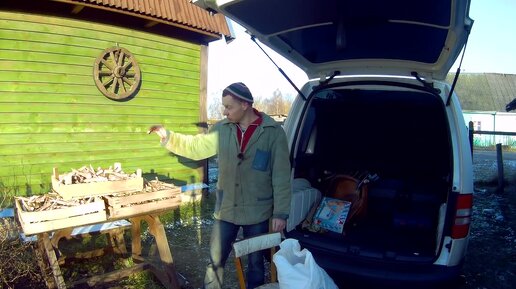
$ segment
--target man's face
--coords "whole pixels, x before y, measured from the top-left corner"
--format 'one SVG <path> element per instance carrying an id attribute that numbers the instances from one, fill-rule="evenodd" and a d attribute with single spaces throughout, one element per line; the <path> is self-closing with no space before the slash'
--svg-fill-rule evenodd
<path id="1" fill-rule="evenodd" d="M 249 104 L 245 102 L 239 100 L 230 95 L 227 95 L 222 97 L 222 105 L 224 106 L 224 110 L 223 115 L 231 122 L 235 123 L 239 123 L 243 117 L 246 111 L 249 107 Z"/>

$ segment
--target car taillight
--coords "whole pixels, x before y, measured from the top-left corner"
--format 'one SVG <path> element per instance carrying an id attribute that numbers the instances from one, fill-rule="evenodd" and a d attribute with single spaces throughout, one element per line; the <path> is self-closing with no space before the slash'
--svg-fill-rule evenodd
<path id="1" fill-rule="evenodd" d="M 454 219 L 451 233 L 451 237 L 456 239 L 465 237 L 468 235 L 471 219 L 473 196 L 472 194 L 461 194 L 458 195 L 455 215 Z"/>

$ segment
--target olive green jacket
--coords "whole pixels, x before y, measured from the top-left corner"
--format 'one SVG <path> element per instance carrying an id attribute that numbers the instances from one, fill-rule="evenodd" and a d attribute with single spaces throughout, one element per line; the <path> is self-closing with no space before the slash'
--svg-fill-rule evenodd
<path id="1" fill-rule="evenodd" d="M 239 147 L 236 133 L 238 129 L 235 124 L 230 122 L 225 119 L 215 124 L 208 134 L 190 135 L 185 135 L 167 131 L 167 137 L 161 144 L 175 154 L 195 160 L 204 159 L 216 155 L 218 160 L 218 178 L 214 218 L 240 225 L 246 225 L 255 224 L 266 220 L 271 217 L 276 218 L 287 219 L 290 209 L 291 192 L 289 152 L 285 133 L 281 125 L 267 115 L 262 113 L 263 121 L 257 128 L 249 140 L 242 159 L 238 158 Z"/>

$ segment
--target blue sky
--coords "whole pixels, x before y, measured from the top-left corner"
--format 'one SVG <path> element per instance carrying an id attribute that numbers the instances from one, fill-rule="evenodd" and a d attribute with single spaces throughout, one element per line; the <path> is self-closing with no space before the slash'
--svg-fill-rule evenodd
<path id="1" fill-rule="evenodd" d="M 471 0 L 470 17 L 475 21 L 461 68 L 463 72 L 484 72 L 516 74 L 516 0 Z M 278 70 L 251 40 L 241 27 L 234 24 L 236 39 L 228 45 L 223 39 L 210 43 L 209 50 L 208 77 L 208 97 L 219 97 L 224 87 L 233 82 L 241 81 L 247 84 L 256 97 L 269 97 L 276 89 L 280 89 L 284 94 L 296 95 L 295 91 Z M 307 78 L 303 72 L 279 55 L 264 47 L 271 57 L 285 72 L 297 86 L 301 87 Z M 456 71 L 457 63 L 451 70 Z"/>

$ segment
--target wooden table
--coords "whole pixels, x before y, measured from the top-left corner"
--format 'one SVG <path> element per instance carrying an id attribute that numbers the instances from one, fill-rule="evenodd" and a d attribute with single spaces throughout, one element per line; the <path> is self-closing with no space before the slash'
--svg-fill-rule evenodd
<path id="1" fill-rule="evenodd" d="M 48 288 L 65 288 L 85 283 L 91 286 L 114 281 L 144 270 L 151 270 L 166 288 L 178 289 L 181 287 L 175 267 L 173 259 L 163 225 L 160 220 L 158 215 L 152 214 L 131 218 L 129 218 L 130 224 L 132 245 L 131 252 L 135 265 L 128 268 L 116 270 L 102 275 L 85 278 L 66 285 L 60 267 L 62 263 L 66 261 L 66 256 L 60 255 L 56 255 L 56 251 L 59 252 L 58 242 L 63 238 L 71 238 L 73 230 L 79 227 L 61 229 L 54 232 L 45 232 L 37 234 L 37 239 L 38 249 L 43 256 L 43 260 L 46 264 L 41 265 L 50 269 L 53 277 L 46 279 Z M 147 222 L 149 231 L 154 237 L 159 254 L 159 259 L 153 259 L 153 256 L 142 257 L 141 230 L 141 224 L 143 221 Z M 119 254 L 126 254 L 127 251 L 124 240 L 123 232 L 125 228 L 120 229 L 111 229 L 98 232 L 109 235 L 110 245 L 109 251 Z M 84 253 L 77 253 L 72 257 L 79 258 L 86 258 L 102 256 L 104 252 L 103 249 L 96 250 Z"/>
<path id="2" fill-rule="evenodd" d="M 113 281 L 123 278 L 140 271 L 151 270 L 166 288 L 179 289 L 184 281 L 177 273 L 164 228 L 158 215 L 176 208 L 181 204 L 181 188 L 177 188 L 120 197 L 106 196 L 102 197 L 105 205 L 102 211 L 96 205 L 86 204 L 84 208 L 96 207 L 87 215 L 74 216 L 64 219 L 64 215 L 71 214 L 67 211 L 80 211 L 80 208 L 67 208 L 54 213 L 50 210 L 48 214 L 40 212 L 21 212 L 17 202 L 17 215 L 26 234 L 35 234 L 37 238 L 37 251 L 42 257 L 41 267 L 52 271 L 52 277 L 47 278 L 46 283 L 49 288 L 64 288 L 86 282 L 89 286 Z M 71 238 L 78 234 L 73 231 L 89 225 L 94 226 L 118 221 L 129 219 L 131 234 L 131 255 L 135 264 L 133 267 L 113 271 L 102 275 L 89 277 L 67 284 L 63 277 L 60 266 L 66 260 L 65 256 L 57 256 L 56 252 L 60 255 L 58 244 L 62 238 Z M 110 251 L 119 254 L 127 254 L 124 239 L 124 230 L 128 228 L 119 228 L 101 229 L 97 233 L 109 234 Z M 150 234 L 154 236 L 155 244 L 158 250 L 159 256 L 142 256 L 141 232 L 142 222 L 147 222 Z M 106 252 L 101 249 L 83 253 L 77 253 L 73 257 L 85 258 L 99 256 Z M 37 222 L 47 215 L 51 215 L 46 222 Z"/>

